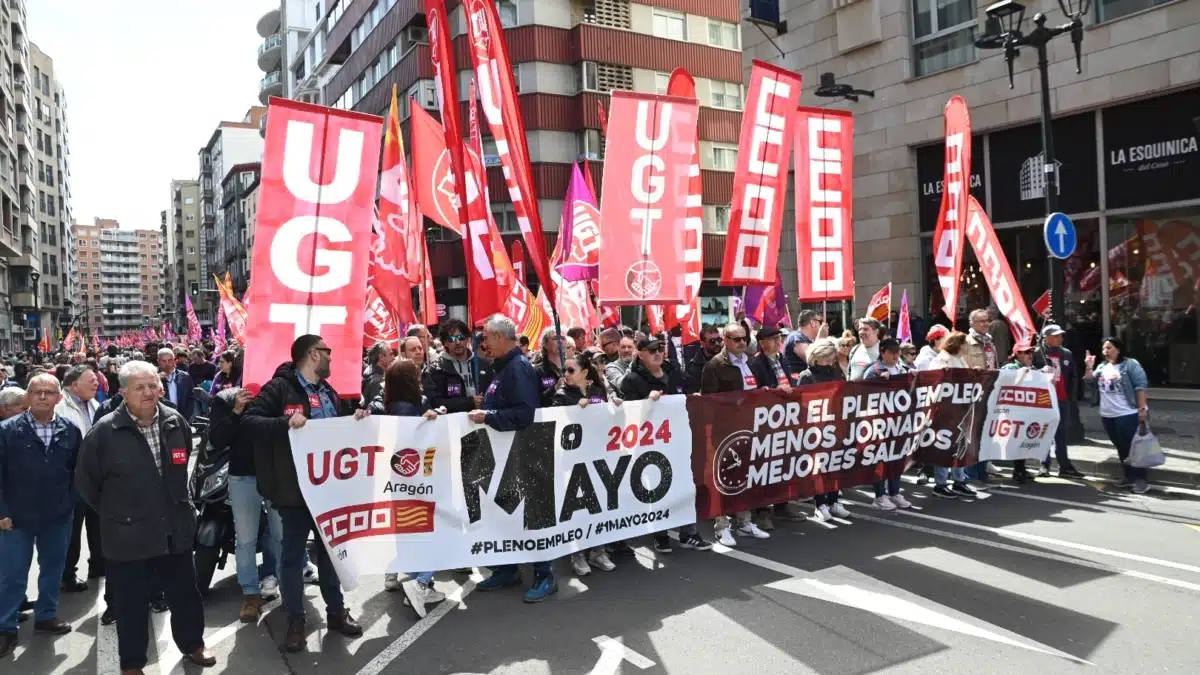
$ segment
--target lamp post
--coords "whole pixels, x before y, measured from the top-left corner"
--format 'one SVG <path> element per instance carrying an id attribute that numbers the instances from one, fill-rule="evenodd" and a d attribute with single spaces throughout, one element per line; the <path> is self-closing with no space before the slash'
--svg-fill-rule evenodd
<path id="1" fill-rule="evenodd" d="M 1059 179 L 1055 157 L 1052 130 L 1052 115 L 1048 77 L 1048 45 L 1053 38 L 1068 33 L 1074 46 L 1077 73 L 1081 73 L 1081 47 L 1083 36 L 1083 18 L 1090 8 L 1091 0 L 1058 0 L 1059 7 L 1070 22 L 1059 26 L 1046 26 L 1048 18 L 1044 13 L 1037 13 L 1033 20 L 1035 27 L 1028 35 L 1021 30 L 1026 6 L 1015 0 L 1003 0 L 987 7 L 986 31 L 974 42 L 980 49 L 1004 49 L 1011 89 L 1013 85 L 1014 62 L 1019 53 L 1019 47 L 1028 46 L 1036 48 L 1038 59 L 1037 64 L 1040 77 L 1041 109 L 1041 124 L 1043 148 L 1043 189 L 1047 216 L 1057 211 Z M 1050 266 L 1050 287 L 1052 322 L 1062 325 L 1064 318 L 1064 261 L 1048 255 Z"/>
<path id="2" fill-rule="evenodd" d="M 40 273 L 36 271 L 31 271 L 29 276 L 33 286 L 34 305 L 36 321 L 35 326 L 35 331 L 36 349 L 40 350 L 41 340 L 41 321 L 39 299 L 39 288 L 38 283 L 41 277 Z"/>

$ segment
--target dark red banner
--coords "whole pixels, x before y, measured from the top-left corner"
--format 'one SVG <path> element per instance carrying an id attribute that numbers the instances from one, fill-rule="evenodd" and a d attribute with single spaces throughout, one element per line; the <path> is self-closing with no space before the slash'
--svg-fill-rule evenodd
<path id="1" fill-rule="evenodd" d="M 940 466 L 968 466 L 976 462 L 979 434 L 986 416 L 987 397 L 996 379 L 995 371 L 945 370 L 872 381 L 829 383 L 795 388 L 790 394 L 765 389 L 689 398 L 687 406 L 693 437 L 692 469 L 697 488 L 697 518 L 712 518 L 899 476 L 911 462 L 928 462 Z"/>

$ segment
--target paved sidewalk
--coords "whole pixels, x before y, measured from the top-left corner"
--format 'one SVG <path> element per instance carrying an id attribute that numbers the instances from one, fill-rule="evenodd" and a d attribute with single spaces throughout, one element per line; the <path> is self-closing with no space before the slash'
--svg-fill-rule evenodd
<path id="1" fill-rule="evenodd" d="M 1164 465 L 1150 470 L 1148 475 L 1151 482 L 1178 484 L 1190 487 L 1200 487 L 1200 404 L 1190 402 L 1156 401 L 1151 404 L 1150 424 L 1168 458 Z M 1080 407 L 1080 416 L 1083 423 L 1086 443 L 1072 445 L 1069 450 L 1072 461 L 1079 470 L 1090 475 L 1112 478 L 1117 478 L 1123 475 L 1116 451 L 1102 428 L 1098 409 L 1085 402 Z"/>

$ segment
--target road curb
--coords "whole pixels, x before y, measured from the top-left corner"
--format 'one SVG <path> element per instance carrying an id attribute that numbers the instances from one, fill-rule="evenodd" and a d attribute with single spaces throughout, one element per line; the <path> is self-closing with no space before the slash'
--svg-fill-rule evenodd
<path id="1" fill-rule="evenodd" d="M 1200 487 L 1200 472 L 1172 469 L 1168 467 L 1157 467 L 1147 470 L 1147 480 L 1152 483 L 1176 485 L 1193 488 Z M 1124 477 L 1124 468 L 1122 464 L 1117 458 L 1113 458 L 1099 461 L 1072 458 L 1072 464 L 1080 471 L 1086 474 L 1113 479 L 1119 479 Z"/>

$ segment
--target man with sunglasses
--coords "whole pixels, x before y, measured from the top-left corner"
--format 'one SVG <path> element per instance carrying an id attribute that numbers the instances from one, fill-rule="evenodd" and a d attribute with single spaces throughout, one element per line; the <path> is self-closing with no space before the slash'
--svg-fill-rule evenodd
<path id="1" fill-rule="evenodd" d="M 303 427 L 308 420 L 354 415 L 357 420 L 366 417 L 370 411 L 355 408 L 340 397 L 327 380 L 331 373 L 331 350 L 320 336 L 308 334 L 296 338 L 291 347 L 291 361 L 279 366 L 273 378 L 263 386 L 244 414 L 242 422 L 246 435 L 256 440 L 254 462 L 258 491 L 278 510 L 282 524 L 281 553 L 279 587 L 289 622 L 284 645 L 289 653 L 303 650 L 307 642 L 304 600 L 305 549 L 310 534 L 315 533 L 316 525 L 300 490 L 288 430 Z M 362 636 L 362 628 L 345 608 L 342 590 L 325 546 L 319 544 L 315 549 L 321 595 L 326 605 L 326 629 L 351 637 Z"/>
<path id="2" fill-rule="evenodd" d="M 457 318 L 444 322 L 440 337 L 445 351 L 440 358 L 432 362 L 426 370 L 423 379 L 424 392 L 433 408 L 445 407 L 448 412 L 468 412 L 482 407 L 483 393 L 492 381 L 492 363 L 488 359 L 480 357 L 476 366 L 471 347 L 472 336 L 466 324 Z"/>
<path id="3" fill-rule="evenodd" d="M 686 370 L 686 390 L 689 395 L 700 391 L 701 382 L 703 370 L 709 361 L 722 350 L 723 342 L 717 326 L 705 325 L 701 330 L 700 348 L 688 362 Z"/>
<path id="4" fill-rule="evenodd" d="M 609 327 L 600 332 L 599 337 L 599 345 L 603 353 L 603 360 L 606 365 L 615 361 L 620 358 L 619 349 L 621 339 L 624 337 L 620 329 L 616 327 Z"/>

